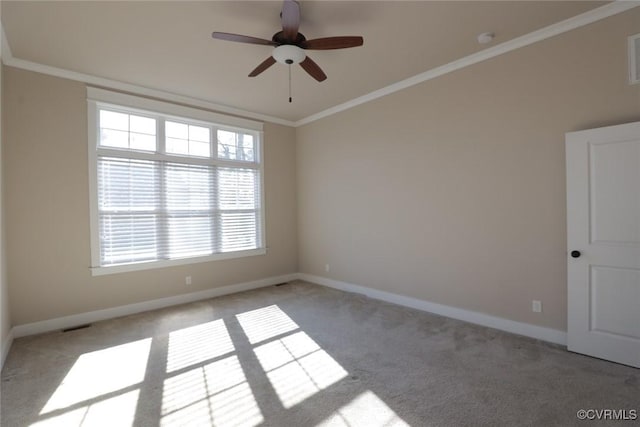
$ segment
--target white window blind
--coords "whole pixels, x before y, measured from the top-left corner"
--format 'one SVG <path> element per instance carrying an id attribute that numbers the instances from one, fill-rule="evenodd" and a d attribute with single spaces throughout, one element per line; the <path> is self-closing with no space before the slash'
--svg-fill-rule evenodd
<path id="1" fill-rule="evenodd" d="M 263 248 L 262 169 L 259 156 L 259 132 L 249 129 L 232 128 L 217 124 L 95 102 L 96 143 L 94 160 L 95 182 L 95 206 L 98 255 L 94 257 L 94 268 L 189 259 L 212 259 L 221 254 L 241 254 Z"/>

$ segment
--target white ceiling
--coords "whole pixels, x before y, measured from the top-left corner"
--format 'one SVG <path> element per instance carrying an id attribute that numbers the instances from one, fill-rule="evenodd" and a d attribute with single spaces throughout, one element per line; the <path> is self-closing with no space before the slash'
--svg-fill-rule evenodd
<path id="1" fill-rule="evenodd" d="M 269 39 L 280 28 L 279 13 L 283 3 L 270 1 L 148 2 L 29 2 L 4 0 L 2 4 L 2 22 L 14 58 L 195 98 L 248 111 L 296 121 L 399 81 L 600 6 L 606 2 L 582 1 L 451 1 L 447 2 L 363 1 L 301 1 L 301 31 L 308 39 L 342 35 L 360 35 L 364 37 L 364 46 L 352 49 L 308 52 L 329 77 L 319 84 L 297 66 L 292 70 L 293 103 L 288 103 L 288 72 L 285 65 L 276 64 L 255 79 L 247 77 L 248 73 L 272 53 L 269 47 L 227 42 L 211 39 L 211 31 L 231 32 Z M 496 38 L 491 45 L 478 45 L 476 35 L 487 31 L 495 32 Z"/>

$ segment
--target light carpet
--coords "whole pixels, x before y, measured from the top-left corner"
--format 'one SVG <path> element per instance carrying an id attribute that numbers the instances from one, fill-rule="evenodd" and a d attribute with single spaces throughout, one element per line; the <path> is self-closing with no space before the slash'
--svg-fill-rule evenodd
<path id="1" fill-rule="evenodd" d="M 302 282 L 255 290 L 96 323 L 88 328 L 15 339 L 2 373 L 1 426 L 199 426 L 263 425 L 268 426 L 460 426 L 469 425 L 506 426 L 603 425 L 601 421 L 579 421 L 576 415 L 580 409 L 622 409 L 627 417 L 640 410 L 640 370 L 568 352 L 563 347 Z M 610 422 L 614 425 L 635 425 L 637 421 Z"/>

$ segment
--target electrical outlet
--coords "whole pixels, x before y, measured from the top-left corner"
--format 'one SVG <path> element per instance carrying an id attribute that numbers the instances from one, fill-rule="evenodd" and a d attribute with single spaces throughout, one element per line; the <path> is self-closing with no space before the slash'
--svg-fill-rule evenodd
<path id="1" fill-rule="evenodd" d="M 538 313 L 542 312 L 542 302 L 538 300 L 533 300 L 532 303 L 532 311 Z"/>
<path id="2" fill-rule="evenodd" d="M 187 285 L 191 285 L 192 283 L 192 277 L 190 276 L 186 276 L 185 279 L 185 284 Z"/>
<path id="3" fill-rule="evenodd" d="M 325 264 L 325 270 L 326 272 L 330 272 L 330 266 L 329 264 Z"/>

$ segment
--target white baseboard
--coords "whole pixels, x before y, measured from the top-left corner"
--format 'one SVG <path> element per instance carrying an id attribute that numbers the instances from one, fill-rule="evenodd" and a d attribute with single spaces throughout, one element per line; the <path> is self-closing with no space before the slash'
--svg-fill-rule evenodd
<path id="1" fill-rule="evenodd" d="M 297 273 L 273 277 L 195 292 L 168 297 L 137 303 L 57 318 L 25 324 L 15 326 L 12 330 L 12 337 L 17 338 L 71 327 L 84 324 L 143 312 L 175 305 L 198 301 L 220 296 L 273 285 L 297 279 Z"/>
<path id="2" fill-rule="evenodd" d="M 11 346 L 13 342 L 14 336 L 14 331 L 15 330 L 11 329 L 8 334 L 4 341 L 1 343 L 2 345 L 0 352 L 0 371 L 2 370 L 5 361 Z"/>
<path id="3" fill-rule="evenodd" d="M 298 279 L 348 292 L 363 294 L 368 297 L 476 324 L 566 346 L 566 332 L 515 321 L 459 308 L 449 306 L 340 281 L 304 273 L 293 273 L 286 275 L 273 277 L 185 294 L 100 310 L 94 311 L 15 326 L 3 344 L 0 367 L 4 361 L 14 338 L 58 330 L 84 324 L 196 301 L 273 285 Z"/>
<path id="4" fill-rule="evenodd" d="M 473 311 L 462 309 L 383 291 L 313 275 L 298 273 L 298 279 L 348 292 L 363 294 L 368 297 L 448 317 L 508 332 L 566 346 L 567 340 L 566 332 L 559 330 L 538 326 L 506 319 Z"/>

